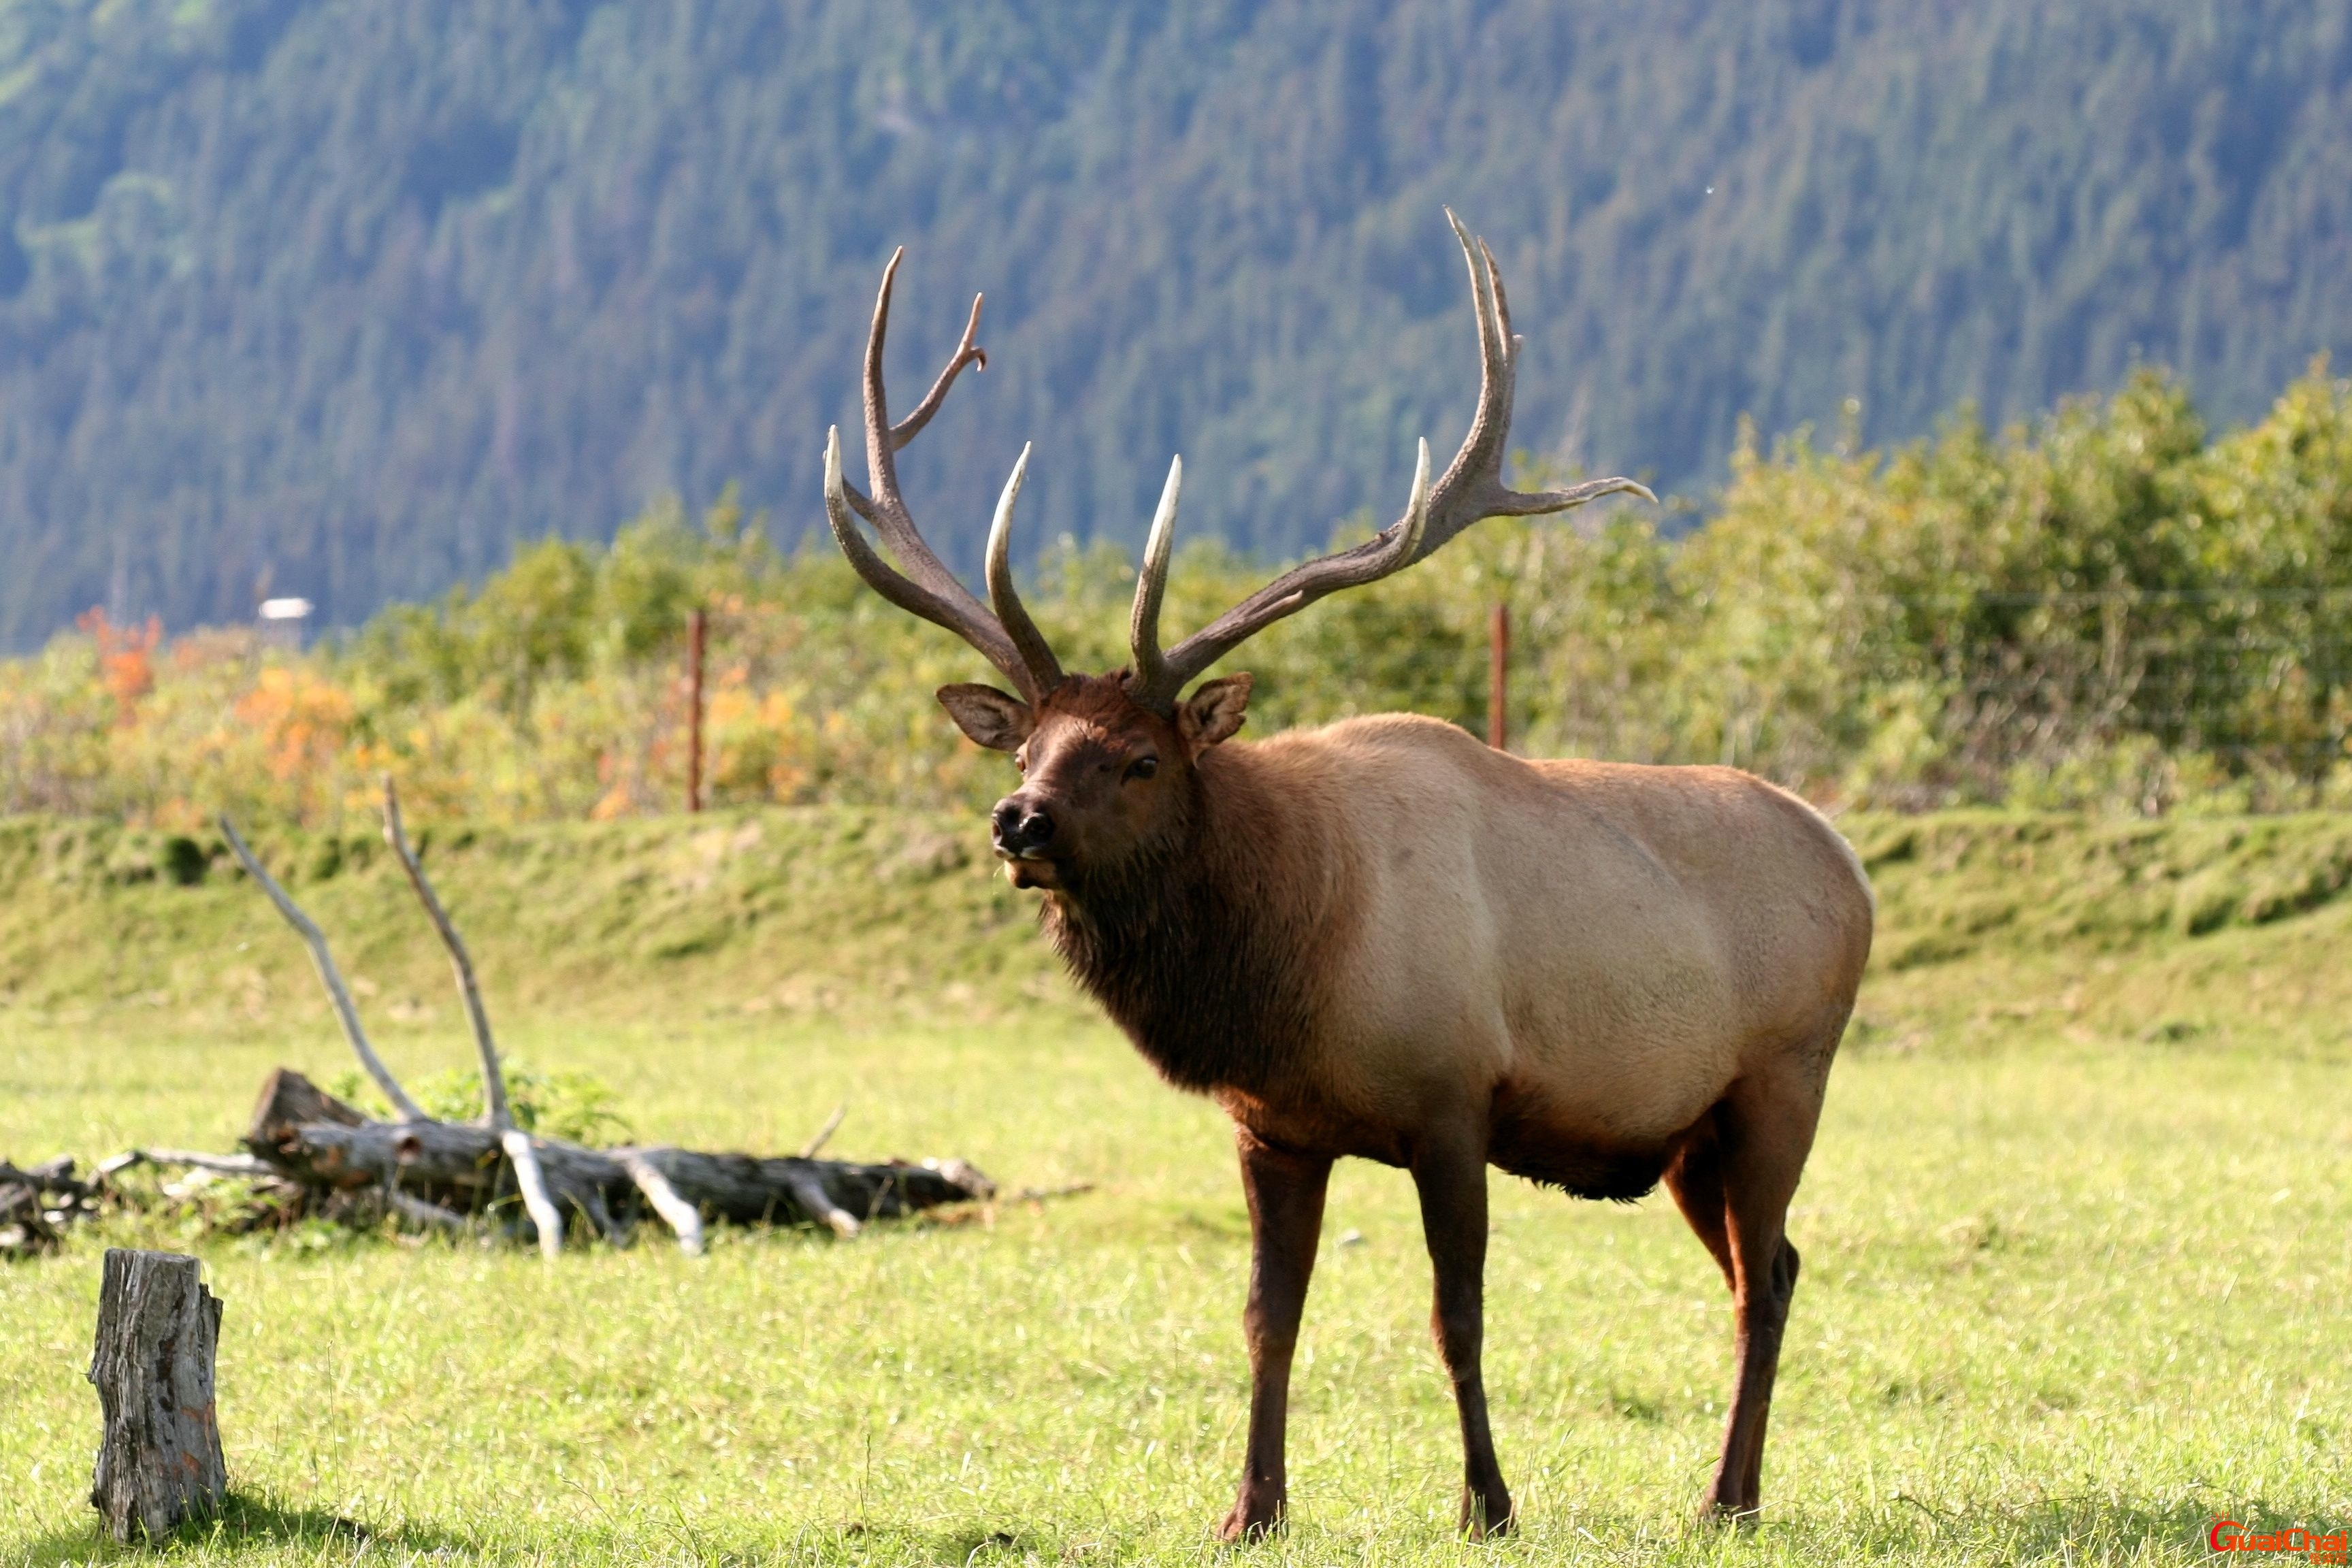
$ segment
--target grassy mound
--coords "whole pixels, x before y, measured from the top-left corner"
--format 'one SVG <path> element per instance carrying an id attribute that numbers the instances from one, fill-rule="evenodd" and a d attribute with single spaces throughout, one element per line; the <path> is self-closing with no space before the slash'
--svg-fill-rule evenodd
<path id="1" fill-rule="evenodd" d="M 955 1017 L 1063 996 L 1020 898 L 993 873 L 982 827 L 969 820 L 865 808 L 824 807 L 492 829 L 424 829 L 419 850 L 474 952 L 495 1015 L 526 1009 L 637 1018 L 738 1012 L 934 1011 Z M 303 950 L 215 837 L 190 838 L 88 821 L 20 818 L 0 823 L 0 1009 L 47 1017 L 143 1005 L 200 1033 L 311 1006 L 319 994 Z M 287 833 L 257 840 L 256 849 L 325 930 L 357 992 L 395 1024 L 431 1016 L 449 999 L 446 963 L 395 862 L 379 838 Z"/>
<path id="2" fill-rule="evenodd" d="M 814 806 L 596 824 L 425 830 L 422 852 L 476 953 L 496 1015 L 655 1024 L 732 1015 L 971 1023 L 1044 1007 L 1083 1009 L 1033 929 L 1033 904 L 997 877 L 980 823 L 969 816 Z M 1880 924 L 1858 1044 L 1898 1026 L 2000 1021 L 2022 1006 L 2117 1035 L 2156 1029 L 2179 1039 L 2249 1024 L 2321 1038 L 2352 994 L 2330 956 L 2352 921 L 2352 819 L 2336 815 L 2118 822 L 1990 813 L 1851 817 L 1843 824 L 1868 865 L 1880 900 Z M 0 823 L 0 1018 L 81 1023 L 129 1010 L 199 1037 L 320 1013 L 304 952 L 217 842 L 77 820 L 19 818 Z M 376 1028 L 455 1023 L 444 963 L 395 866 L 376 838 L 283 833 L 257 847 L 325 927 Z"/>
<path id="3" fill-rule="evenodd" d="M 2262 1042 L 2267 1050 L 2340 1052 L 2352 983 L 2338 957 L 2352 936 L 2352 818 L 2332 815 L 2148 822 L 1958 812 L 1914 818 L 1861 818 L 1844 824 L 1870 870 L 1880 901 L 1879 931 L 1853 1045 L 1934 1037 L 1950 1044 L 2022 1031 L 2062 1034 L 2078 1043 L 2098 1038 Z"/>

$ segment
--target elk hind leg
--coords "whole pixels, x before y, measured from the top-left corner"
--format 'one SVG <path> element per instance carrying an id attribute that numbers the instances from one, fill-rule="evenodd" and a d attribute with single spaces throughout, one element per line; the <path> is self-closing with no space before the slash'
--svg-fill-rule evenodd
<path id="1" fill-rule="evenodd" d="M 1720 1460 L 1702 1515 L 1751 1526 L 1760 1511 L 1761 1459 L 1780 1349 L 1800 1268 L 1799 1256 L 1785 1236 L 1786 1215 L 1811 1144 L 1820 1108 L 1820 1087 L 1806 1075 L 1791 1073 L 1787 1079 L 1743 1080 L 1716 1110 L 1714 1131 L 1736 1322 L 1736 1382 Z"/>
<path id="2" fill-rule="evenodd" d="M 1717 1263 L 1728 1288 L 1737 1295 L 1738 1282 L 1730 1244 L 1727 1199 L 1725 1194 L 1719 1146 L 1715 1130 L 1713 1110 L 1697 1126 L 1662 1174 L 1664 1183 L 1684 1217 Z"/>

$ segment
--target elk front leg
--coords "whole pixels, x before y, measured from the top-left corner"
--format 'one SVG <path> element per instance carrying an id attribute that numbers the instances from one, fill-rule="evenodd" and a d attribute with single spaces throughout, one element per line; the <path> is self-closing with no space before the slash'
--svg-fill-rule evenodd
<path id="1" fill-rule="evenodd" d="M 1234 1504 L 1220 1531 L 1221 1539 L 1229 1542 L 1262 1538 L 1281 1524 L 1287 1502 L 1285 1447 L 1288 1381 L 1303 1307 L 1315 1261 L 1331 1159 L 1276 1149 L 1237 1126 L 1241 1172 L 1253 1231 L 1253 1260 L 1244 1321 L 1252 1376 L 1252 1396 L 1244 1475 Z"/>
<path id="2" fill-rule="evenodd" d="M 1465 1453 L 1461 1528 L 1474 1539 L 1509 1532 L 1515 1526 L 1514 1510 L 1495 1454 L 1481 1369 L 1483 1336 L 1483 1269 L 1488 1237 L 1486 1164 L 1482 1142 L 1462 1139 L 1426 1147 L 1416 1153 L 1412 1172 L 1422 1206 L 1425 1240 L 1434 1268 L 1433 1332 L 1456 1394 Z"/>

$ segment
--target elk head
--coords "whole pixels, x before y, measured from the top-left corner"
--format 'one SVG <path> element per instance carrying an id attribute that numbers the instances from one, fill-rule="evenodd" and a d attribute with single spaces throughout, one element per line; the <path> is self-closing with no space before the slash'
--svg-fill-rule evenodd
<path id="1" fill-rule="evenodd" d="M 975 683 L 942 687 L 937 697 L 969 739 L 1013 756 L 1024 781 L 992 810 L 992 838 L 1016 885 L 1077 890 L 1175 846 L 1197 816 L 1204 758 L 1242 727 L 1252 677 L 1240 673 L 1184 689 L 1252 635 L 1329 594 L 1399 573 L 1483 518 L 1559 513 L 1612 492 L 1652 493 L 1628 478 L 1601 479 L 1555 491 L 1518 492 L 1502 483 L 1520 340 L 1512 333 L 1503 283 L 1489 248 L 1446 213 L 1467 262 L 1483 370 L 1477 410 L 1458 452 L 1433 484 L 1425 438 L 1403 516 L 1365 543 L 1294 567 L 1164 653 L 1158 627 L 1181 484 L 1181 458 L 1174 460 L 1150 531 L 1130 620 L 1131 665 L 1104 676 L 1066 675 L 1018 596 L 1010 564 L 1010 526 L 1030 454 L 1025 447 L 998 500 L 985 556 L 986 606 L 961 584 L 922 540 L 898 489 L 894 455 L 928 424 L 966 363 L 986 364 L 976 337 L 982 302 L 976 298 L 962 341 L 920 405 L 895 426 L 888 418 L 881 363 L 898 252 L 885 269 L 864 364 L 864 405 L 870 498 L 844 479 L 837 426 L 829 436 L 824 466 L 825 503 L 834 537 L 862 578 L 889 602 L 959 634 L 1006 677 L 1019 695 Z M 858 518 L 871 524 L 900 565 L 886 563 L 859 530 Z"/>

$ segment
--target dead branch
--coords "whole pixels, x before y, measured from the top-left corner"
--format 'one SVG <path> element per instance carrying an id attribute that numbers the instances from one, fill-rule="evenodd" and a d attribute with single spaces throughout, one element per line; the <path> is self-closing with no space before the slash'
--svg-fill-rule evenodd
<path id="1" fill-rule="evenodd" d="M 686 1201 L 666 1176 L 635 1150 L 617 1151 L 616 1156 L 651 1208 L 674 1231 L 681 1249 L 689 1256 L 700 1256 L 704 1249 L 701 1215 L 695 1205 Z"/>
<path id="2" fill-rule="evenodd" d="M 604 1198 L 601 1183 L 566 1181 L 542 1156 L 551 1142 L 517 1128 L 512 1116 L 499 1058 L 468 952 L 405 837 L 394 781 L 384 776 L 384 837 L 401 862 L 408 880 L 450 957 L 476 1047 L 484 1093 L 487 1121 L 512 1167 L 524 1205 L 532 1222 L 542 1257 L 552 1259 L 562 1253 L 567 1205 L 586 1215 L 616 1245 L 625 1234 Z"/>
<path id="3" fill-rule="evenodd" d="M 1012 1194 L 1008 1202 L 1041 1204 L 1045 1201 L 1088 1194 L 1095 1190 L 1095 1183 L 1081 1181 L 1046 1188 L 1024 1187 Z"/>
<path id="4" fill-rule="evenodd" d="M 399 859 L 413 888 L 450 956 L 478 1051 L 484 1089 L 486 1111 L 491 1127 L 502 1131 L 513 1127 L 503 1075 L 468 952 L 404 836 L 394 784 L 388 774 L 383 781 L 384 837 Z"/>
<path id="5" fill-rule="evenodd" d="M 863 1225 L 856 1217 L 834 1201 L 819 1182 L 804 1171 L 791 1171 L 785 1176 L 786 1189 L 803 1211 L 812 1214 L 844 1239 L 855 1238 L 860 1232 Z"/>
<path id="6" fill-rule="evenodd" d="M 802 1159 L 813 1159 L 830 1139 L 845 1120 L 847 1103 L 844 1101 L 836 1106 L 820 1130 L 799 1152 Z"/>
<path id="7" fill-rule="evenodd" d="M 428 1119 L 419 1106 L 411 1099 L 368 1042 L 348 990 L 334 963 L 323 932 L 274 879 L 242 839 L 230 818 L 224 815 L 217 820 L 225 838 L 245 868 L 306 943 L 317 970 L 329 993 L 344 1033 L 364 1068 L 404 1121 L 421 1121 Z"/>
<path id="8" fill-rule="evenodd" d="M 274 1176 L 277 1173 L 268 1163 L 247 1154 L 222 1154 L 167 1149 L 132 1149 L 104 1161 L 98 1169 L 100 1176 L 108 1178 L 141 1164 L 190 1168 L 225 1175 L 253 1177 Z"/>
<path id="9" fill-rule="evenodd" d="M 394 1212 L 419 1224 L 451 1231 L 463 1231 L 469 1224 L 465 1216 L 435 1204 L 393 1190 L 385 1193 L 385 1205 Z"/>
<path id="10" fill-rule="evenodd" d="M 523 1203 L 537 1232 L 539 1247 L 543 1258 L 551 1259 L 561 1254 L 563 1223 L 530 1135 L 509 1126 L 499 1133 L 499 1145 L 513 1165 Z"/>

